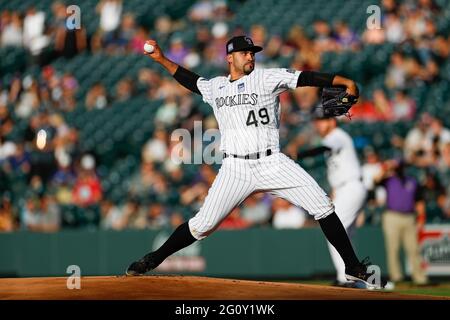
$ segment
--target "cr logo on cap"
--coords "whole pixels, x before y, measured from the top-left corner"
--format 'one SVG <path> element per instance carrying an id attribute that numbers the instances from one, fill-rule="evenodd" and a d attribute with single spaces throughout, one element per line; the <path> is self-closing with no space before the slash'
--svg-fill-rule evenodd
<path id="1" fill-rule="evenodd" d="M 253 45 L 253 43 L 251 39 L 247 37 L 244 38 L 247 43 L 251 45 Z"/>

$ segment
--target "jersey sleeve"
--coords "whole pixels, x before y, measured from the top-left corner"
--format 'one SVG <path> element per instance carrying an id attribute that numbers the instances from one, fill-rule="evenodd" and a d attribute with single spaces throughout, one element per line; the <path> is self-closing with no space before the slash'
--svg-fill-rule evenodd
<path id="1" fill-rule="evenodd" d="M 213 86 L 212 79 L 211 80 L 201 77 L 197 80 L 197 86 L 202 96 L 204 102 L 209 103 L 212 107 L 213 103 L 213 94 L 212 90 Z"/>
<path id="2" fill-rule="evenodd" d="M 279 68 L 264 69 L 264 85 L 266 90 L 270 92 L 275 94 L 279 94 L 289 89 L 295 89 L 297 86 L 297 82 L 301 71 L 293 69 Z"/>
<path id="3" fill-rule="evenodd" d="M 322 141 L 322 145 L 329 148 L 330 149 L 334 152 L 338 152 L 344 147 L 344 143 L 345 143 L 342 138 L 338 137 L 340 136 L 336 134 L 328 134 Z"/>

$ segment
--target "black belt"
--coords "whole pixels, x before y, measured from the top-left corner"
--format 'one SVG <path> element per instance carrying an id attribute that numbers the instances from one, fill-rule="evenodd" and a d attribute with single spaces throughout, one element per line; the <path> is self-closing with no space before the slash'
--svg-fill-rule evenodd
<path id="1" fill-rule="evenodd" d="M 272 153 L 271 149 L 267 149 L 267 150 L 263 152 L 259 152 L 251 154 L 245 155 L 239 155 L 223 153 L 223 158 L 230 157 L 238 158 L 243 159 L 258 159 L 261 157 L 266 156 L 270 156 Z"/>

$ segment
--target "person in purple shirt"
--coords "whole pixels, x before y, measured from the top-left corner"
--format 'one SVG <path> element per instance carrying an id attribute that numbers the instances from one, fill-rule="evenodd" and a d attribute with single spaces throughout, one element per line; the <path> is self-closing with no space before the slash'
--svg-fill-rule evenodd
<path id="1" fill-rule="evenodd" d="M 385 162 L 381 176 L 377 178 L 377 182 L 385 187 L 387 197 L 386 202 L 386 210 L 382 217 L 382 224 L 385 240 L 389 276 L 391 281 L 395 283 L 404 280 L 399 254 L 401 245 L 405 249 L 412 272 L 412 280 L 417 285 L 425 285 L 428 281 L 427 277 L 422 267 L 421 257 L 419 252 L 418 239 L 418 230 L 423 227 L 425 220 L 425 204 L 422 197 L 422 190 L 417 180 L 413 177 L 405 174 L 405 162 L 402 159 L 398 160 L 390 160 Z"/>
<path id="2" fill-rule="evenodd" d="M 344 50 L 354 50 L 358 49 L 360 45 L 360 41 L 357 34 L 353 31 L 350 28 L 344 21 L 336 21 L 334 28 L 335 40 L 337 44 L 339 49 Z"/>
<path id="3" fill-rule="evenodd" d="M 167 56 L 167 57 L 173 61 L 178 64 L 184 64 L 184 60 L 189 53 L 189 49 L 184 44 L 182 39 L 176 36 L 171 39 L 170 46 Z"/>

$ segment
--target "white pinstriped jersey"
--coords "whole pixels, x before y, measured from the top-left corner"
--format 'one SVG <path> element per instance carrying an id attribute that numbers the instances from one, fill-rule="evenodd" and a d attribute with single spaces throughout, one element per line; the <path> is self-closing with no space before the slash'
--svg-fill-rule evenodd
<path id="1" fill-rule="evenodd" d="M 244 76 L 230 83 L 230 77 L 219 76 L 208 80 L 202 77 L 197 80 L 197 86 L 205 102 L 212 106 L 221 134 L 221 151 L 232 154 L 243 155 L 264 151 L 270 148 L 274 152 L 279 151 L 279 129 L 280 115 L 279 94 L 289 89 L 295 89 L 301 71 L 281 68 L 273 68 L 269 69 L 255 69 L 248 75 Z"/>
<path id="2" fill-rule="evenodd" d="M 313 178 L 298 164 L 279 151 L 279 130 L 280 114 L 279 95 L 286 90 L 296 88 L 300 71 L 278 68 L 274 69 L 255 69 L 252 73 L 230 83 L 230 77 L 216 77 L 212 79 L 198 78 L 197 86 L 205 102 L 211 105 L 219 125 L 221 136 L 221 151 L 242 156 L 271 149 L 273 154 L 256 159 L 246 159 L 231 157 L 224 158 L 220 170 L 207 194 L 203 205 L 194 217 L 189 220 L 190 233 L 198 240 L 205 238 L 215 230 L 231 211 L 255 191 L 263 191 L 284 199 L 299 207 L 303 208 L 317 220 L 322 219 L 334 212 L 334 207 L 331 200 Z"/>
<path id="3" fill-rule="evenodd" d="M 338 187 L 350 181 L 359 179 L 361 176 L 361 168 L 354 146 L 351 136 L 342 129 L 337 127 L 325 136 L 322 142 L 323 145 L 331 149 L 331 155 L 327 160 L 327 166 L 328 168 L 327 173 L 330 186 L 334 188 Z"/>

